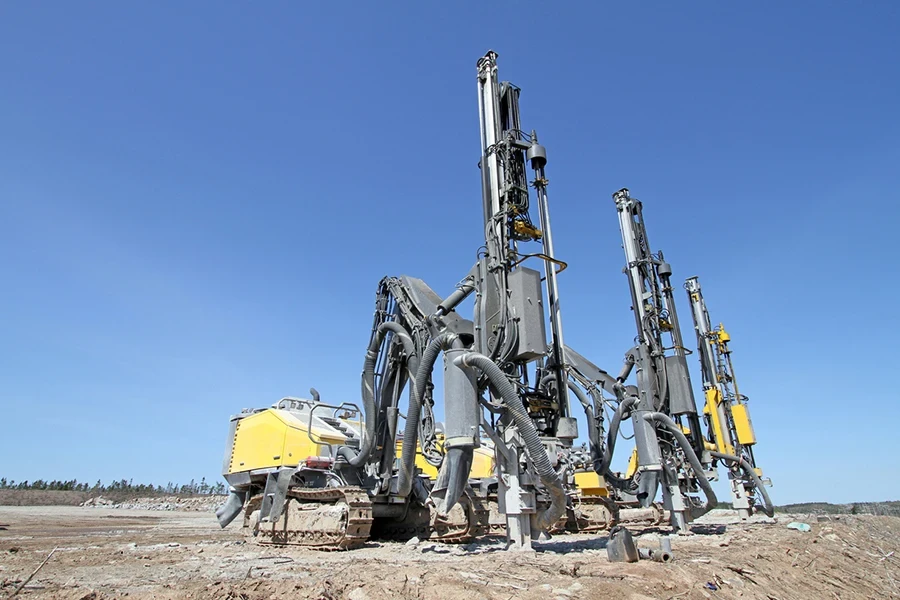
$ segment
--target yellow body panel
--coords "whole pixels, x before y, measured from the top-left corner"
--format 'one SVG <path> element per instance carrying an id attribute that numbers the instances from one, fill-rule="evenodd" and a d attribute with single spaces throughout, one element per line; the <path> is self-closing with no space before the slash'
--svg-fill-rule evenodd
<path id="1" fill-rule="evenodd" d="M 756 443 L 755 435 L 746 405 L 739 403 L 733 405 L 731 409 L 737 435 L 738 441 L 741 445 L 749 446 Z"/>
<path id="2" fill-rule="evenodd" d="M 629 464 L 626 473 L 625 477 L 630 478 L 636 473 L 639 465 L 638 462 L 638 457 L 637 448 L 634 448 L 631 456 L 629 460 Z"/>
<path id="3" fill-rule="evenodd" d="M 436 479 L 438 472 L 438 468 L 430 464 L 425 458 L 421 451 L 421 448 L 417 448 L 415 460 L 415 466 L 426 476 L 431 479 Z M 402 441 L 397 441 L 395 448 L 395 456 L 397 460 L 402 456 Z M 438 446 L 440 449 L 440 444 Z"/>
<path id="4" fill-rule="evenodd" d="M 472 467 L 470 477 L 479 479 L 491 477 L 495 475 L 494 452 L 492 448 L 482 446 L 475 449 Z"/>
<path id="5" fill-rule="evenodd" d="M 432 465 L 425 459 L 420 450 L 416 453 L 415 466 L 426 476 L 431 479 L 436 479 L 438 472 L 438 468 Z M 396 453 L 397 458 L 401 456 L 401 446 L 398 442 Z"/>
<path id="6" fill-rule="evenodd" d="M 575 485 L 581 490 L 582 494 L 589 496 L 597 496 L 608 497 L 609 493 L 604 478 L 592 471 L 587 471 L 583 472 L 576 472 L 574 475 Z"/>
<path id="7" fill-rule="evenodd" d="M 339 444 L 346 441 L 345 437 L 331 434 L 314 428 L 313 432 L 324 444 L 313 443 L 307 434 L 307 423 L 287 411 L 276 409 L 268 409 L 244 418 L 237 422 L 228 473 L 281 466 L 294 466 L 309 456 L 329 454 L 324 448 L 329 443 Z"/>
<path id="8" fill-rule="evenodd" d="M 477 479 L 488 478 L 494 476 L 494 458 L 493 449 L 485 446 L 482 446 L 474 450 L 473 464 L 470 472 L 470 478 Z M 421 449 L 417 449 L 415 465 L 421 470 L 423 474 L 432 479 L 436 479 L 439 470 L 428 462 L 421 453 Z M 400 457 L 402 452 L 402 442 L 398 441 L 396 445 L 395 457 Z M 442 440 L 439 435 L 438 442 L 439 449 Z"/>
<path id="9" fill-rule="evenodd" d="M 730 445 L 725 443 L 725 439 L 723 427 L 718 408 L 721 401 L 721 396 L 717 388 L 710 388 L 705 391 L 706 401 L 706 405 L 704 411 L 711 419 L 716 446 L 714 449 L 726 454 L 734 454 L 734 448 Z"/>

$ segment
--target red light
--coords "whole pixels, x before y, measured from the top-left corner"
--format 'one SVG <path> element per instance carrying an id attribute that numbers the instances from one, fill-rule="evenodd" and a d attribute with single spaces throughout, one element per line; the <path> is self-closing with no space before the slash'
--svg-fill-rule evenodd
<path id="1" fill-rule="evenodd" d="M 327 469 L 331 468 L 334 462 L 333 458 L 328 457 L 318 456 L 309 456 L 305 461 L 306 466 L 309 468 L 320 469 Z"/>

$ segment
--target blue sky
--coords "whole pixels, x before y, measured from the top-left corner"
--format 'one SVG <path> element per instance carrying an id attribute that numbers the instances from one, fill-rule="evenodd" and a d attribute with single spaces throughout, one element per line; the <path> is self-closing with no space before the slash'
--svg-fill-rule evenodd
<path id="1" fill-rule="evenodd" d="M 230 414 L 317 387 L 327 401 L 356 400 L 377 281 L 386 274 L 415 274 L 444 294 L 469 270 L 482 236 L 475 62 L 489 48 L 499 52 L 500 75 L 522 87 L 523 125 L 537 129 L 549 153 L 550 200 L 557 254 L 571 266 L 560 278 L 566 342 L 613 372 L 635 334 L 612 193 L 623 186 L 643 201 L 652 246 L 664 250 L 678 281 L 699 274 L 712 315 L 732 332 L 735 366 L 758 432 L 757 459 L 774 481 L 775 502 L 900 499 L 893 444 L 900 411 L 896 385 L 896 237 L 900 155 L 898 6 L 893 3 L 766 3 L 743 7 L 714 3 L 569 4 L 565 9 L 545 4 L 267 3 L 265 10 L 238 3 L 199 2 L 160 9 L 115 3 L 5 4 L 0 10 L 0 312 L 0 475 L 13 478 L 130 479 L 163 483 L 218 475 Z M 693 340 L 685 295 L 678 296 L 686 338 Z"/>

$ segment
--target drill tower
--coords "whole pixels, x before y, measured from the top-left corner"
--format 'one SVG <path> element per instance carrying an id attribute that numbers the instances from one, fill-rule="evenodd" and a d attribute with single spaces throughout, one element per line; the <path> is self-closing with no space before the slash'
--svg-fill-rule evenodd
<path id="1" fill-rule="evenodd" d="M 708 438 L 715 448 L 710 453 L 712 457 L 728 464 L 732 504 L 743 517 L 748 517 L 757 506 L 771 516 L 772 507 L 761 480 L 762 470 L 757 467 L 753 452 L 756 438 L 749 415 L 746 396 L 740 394 L 734 374 L 729 345 L 730 337 L 721 323 L 713 329 L 697 276 L 686 279 L 685 286 L 692 309 L 692 314 L 696 333 L 705 400 L 704 414 L 708 423 Z"/>
<path id="2" fill-rule="evenodd" d="M 664 507 L 671 511 L 672 525 L 682 530 L 693 517 L 711 508 L 715 501 L 709 502 L 711 489 L 698 458 L 703 456 L 704 445 L 686 362 L 686 352 L 680 330 L 670 279 L 673 271 L 660 252 L 654 254 L 651 250 L 643 218 L 641 202 L 631 197 L 627 189 L 621 189 L 613 195 L 617 210 L 626 260 L 625 272 L 627 276 L 632 299 L 632 308 L 637 330 L 636 346 L 626 354 L 626 367 L 619 379 L 625 381 L 632 366 L 636 367 L 637 397 L 631 400 L 639 474 L 637 497 L 645 507 L 655 498 L 658 487 L 662 484 Z M 691 494 L 698 491 L 698 486 L 708 489 L 706 505 L 699 505 Z"/>
<path id="3" fill-rule="evenodd" d="M 490 421 L 480 417 L 481 426 L 495 444 L 500 512 L 505 513 L 508 542 L 512 547 L 529 548 L 531 536 L 549 528 L 565 511 L 566 495 L 556 467 L 559 448 L 569 446 L 577 436 L 577 422 L 569 416 L 566 364 L 557 279 L 557 273 L 566 266 L 555 258 L 550 227 L 546 173 L 547 154 L 534 132 L 526 133 L 520 124 L 519 87 L 498 80 L 496 54 L 492 50 L 476 63 L 482 152 L 481 163 L 485 248 L 473 270 L 475 289 L 475 347 L 480 355 L 461 355 L 458 365 L 479 368 L 483 382 L 478 393 L 486 392 Z M 527 173 L 529 164 L 533 173 L 532 185 L 538 205 L 539 227 L 534 225 L 530 215 L 531 198 Z M 543 273 L 522 265 L 529 258 L 542 259 Z M 545 311 L 540 280 L 545 280 L 548 305 Z M 551 341 L 548 351 L 545 324 L 549 317 Z M 525 249 L 537 243 L 535 252 Z M 550 505 L 539 510 L 539 502 Z M 447 405 L 447 415 L 454 409 Z"/>

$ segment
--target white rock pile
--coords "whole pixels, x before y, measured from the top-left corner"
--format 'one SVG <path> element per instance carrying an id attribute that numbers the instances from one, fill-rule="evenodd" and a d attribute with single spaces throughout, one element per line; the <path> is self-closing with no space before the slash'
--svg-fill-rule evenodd
<path id="1" fill-rule="evenodd" d="M 100 496 L 91 498 L 82 503 L 81 506 L 102 508 L 171 511 L 212 512 L 224 503 L 227 497 L 218 495 L 210 495 L 208 496 L 191 496 L 187 497 L 169 496 L 136 498 L 124 501 L 115 501 Z"/>

